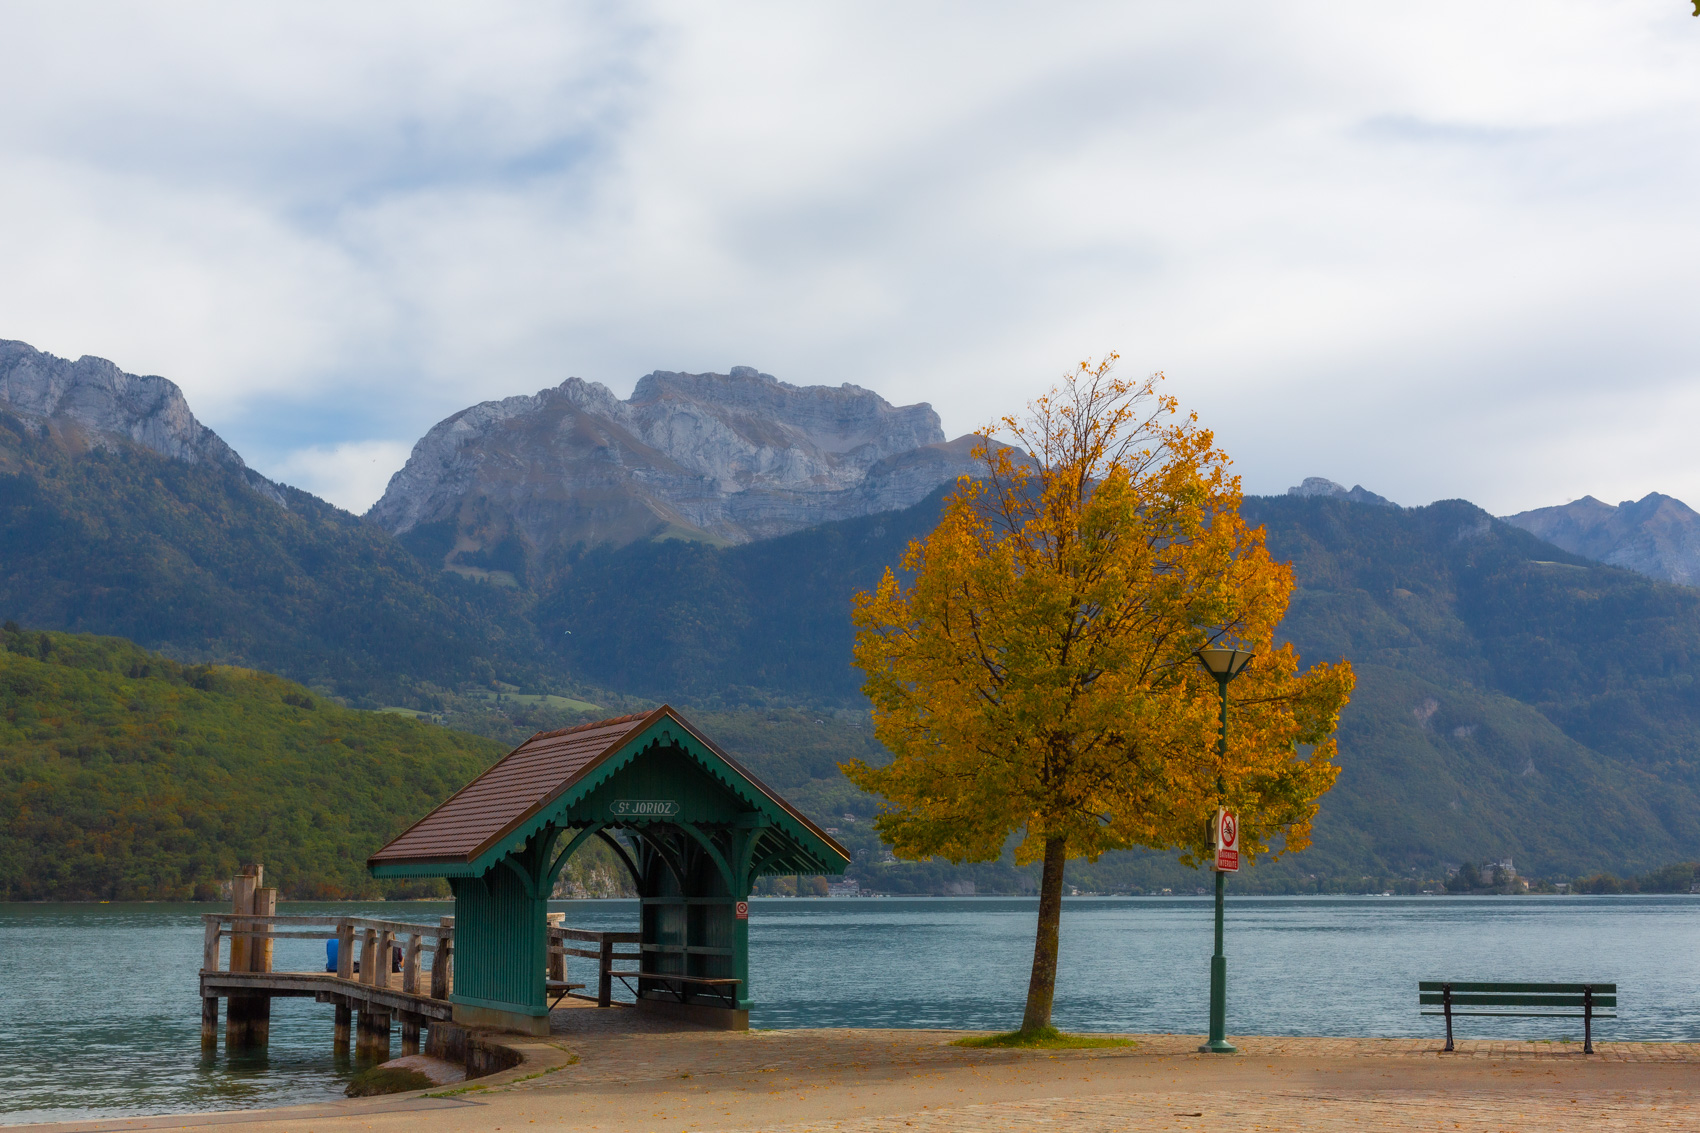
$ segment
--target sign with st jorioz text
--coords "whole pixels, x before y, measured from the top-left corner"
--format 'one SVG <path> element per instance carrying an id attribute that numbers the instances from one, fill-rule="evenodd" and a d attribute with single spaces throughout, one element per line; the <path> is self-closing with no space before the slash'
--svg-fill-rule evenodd
<path id="1" fill-rule="evenodd" d="M 1219 808 L 1216 820 L 1215 856 L 1214 869 L 1220 872 L 1237 872 L 1239 868 L 1239 854 L 1240 832 L 1236 813 Z"/>
<path id="2" fill-rule="evenodd" d="M 621 818 L 660 818 L 677 816 L 681 810 L 678 801 L 666 799 L 619 799 L 609 804 L 609 812 L 612 817 Z"/>

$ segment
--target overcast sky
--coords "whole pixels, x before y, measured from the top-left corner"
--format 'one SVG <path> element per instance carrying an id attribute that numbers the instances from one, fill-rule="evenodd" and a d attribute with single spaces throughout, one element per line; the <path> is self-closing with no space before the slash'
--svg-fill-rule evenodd
<path id="1" fill-rule="evenodd" d="M 1132 373 L 1154 370 L 1218 433 L 1253 492 L 1279 492 L 1309 474 L 1366 486 L 1407 505 L 1461 495 L 1502 514 L 1591 494 L 1613 502 L 1660 489 L 1700 505 L 1700 24 L 1687 0 L 1496 3 L 732 4 L 79 4 L 0 3 L 0 334 L 67 357 L 92 354 L 179 382 L 195 411 L 263 472 L 364 511 L 430 424 L 465 405 L 585 377 L 625 395 L 644 372 L 756 366 L 794 384 L 858 383 L 896 402 L 931 401 L 953 437 L 1023 403 L 1079 358 L 1117 349 Z"/>

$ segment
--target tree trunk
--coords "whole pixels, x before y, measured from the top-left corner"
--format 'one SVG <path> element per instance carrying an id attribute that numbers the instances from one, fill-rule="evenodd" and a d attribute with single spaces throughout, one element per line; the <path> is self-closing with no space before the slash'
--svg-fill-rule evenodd
<path id="1" fill-rule="evenodd" d="M 1027 1001 L 1021 1032 L 1028 1033 L 1051 1026 L 1057 966 L 1061 902 L 1066 854 L 1066 840 L 1062 838 L 1046 839 L 1035 947 Z"/>

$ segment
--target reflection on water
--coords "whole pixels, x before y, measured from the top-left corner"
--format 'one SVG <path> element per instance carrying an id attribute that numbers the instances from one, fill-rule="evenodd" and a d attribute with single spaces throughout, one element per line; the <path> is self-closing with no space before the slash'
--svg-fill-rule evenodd
<path id="1" fill-rule="evenodd" d="M 1229 902 L 1229 1033 L 1434 1035 L 1439 1024 L 1417 1016 L 1415 983 L 1424 978 L 1616 981 L 1624 1019 L 1601 1027 L 1605 1037 L 1700 1040 L 1700 956 L 1692 946 L 1700 921 L 1700 897 L 1600 898 L 1243 898 Z M 201 1055 L 197 981 L 204 905 L 0 905 L 0 1122 L 67 1120 L 100 1114 L 177 1112 L 299 1103 L 337 1098 L 357 1066 L 332 1050 L 332 1009 L 308 999 L 275 999 L 268 1050 L 233 1057 Z M 753 1025 L 772 1028 L 823 1026 L 1010 1028 L 1018 1023 L 1031 952 L 1035 905 L 1030 899 L 757 900 L 751 913 Z M 1063 1029 L 1201 1032 L 1204 1024 L 1210 939 L 1210 902 L 1194 898 L 1085 898 L 1066 901 L 1055 1020 Z M 279 913 L 353 915 L 432 923 L 453 909 L 446 903 L 290 904 Z M 634 901 L 555 902 L 573 927 L 626 930 L 636 927 Z M 1461 1035 L 1555 1037 L 1576 1031 L 1579 1023 L 1484 1019 L 1462 1024 Z M 317 969 L 325 962 L 322 942 L 282 939 L 274 944 L 277 968 Z"/>

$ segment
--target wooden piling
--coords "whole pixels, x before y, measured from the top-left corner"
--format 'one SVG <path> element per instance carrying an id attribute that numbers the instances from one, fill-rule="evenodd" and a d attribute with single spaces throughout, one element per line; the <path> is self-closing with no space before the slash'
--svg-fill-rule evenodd
<path id="1" fill-rule="evenodd" d="M 216 1048 L 219 1012 L 218 1007 L 218 996 L 202 997 L 201 1036 L 203 1048 Z"/>
<path id="2" fill-rule="evenodd" d="M 401 1043 L 403 1056 L 419 1054 L 420 1040 L 420 1017 L 411 1013 L 402 1013 L 401 1018 Z"/>
<path id="3" fill-rule="evenodd" d="M 359 1058 L 380 1062 L 388 1061 L 391 1044 L 391 1020 L 388 1013 L 371 1009 L 363 1009 L 358 1012 L 356 1051 Z"/>
<path id="4" fill-rule="evenodd" d="M 226 1018 L 226 1050 L 241 1050 L 265 1045 L 269 1038 L 270 1001 L 269 996 L 233 995 L 227 999 Z M 245 867 L 233 881 L 233 914 L 270 915 L 275 912 L 275 889 L 262 889 L 263 864 L 255 863 Z M 248 934 L 261 927 L 243 919 L 232 922 L 230 970 L 245 972 L 259 970 L 257 965 L 270 957 L 269 941 L 255 940 Z M 258 907 L 269 899 L 269 906 Z"/>
<path id="5" fill-rule="evenodd" d="M 334 1046 L 337 1051 L 345 1051 L 348 1047 L 351 1035 L 352 1009 L 347 999 L 338 999 L 334 1006 Z"/>

